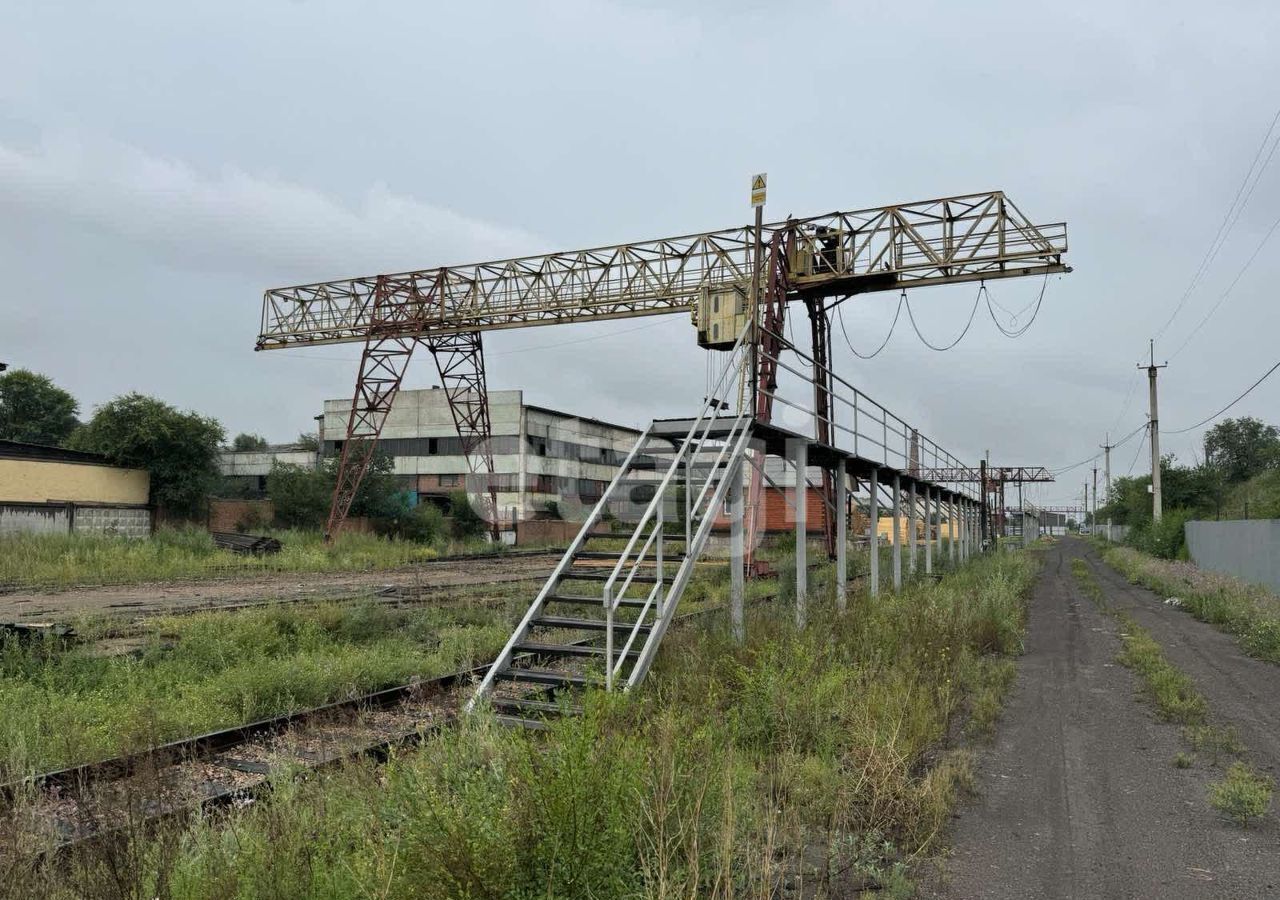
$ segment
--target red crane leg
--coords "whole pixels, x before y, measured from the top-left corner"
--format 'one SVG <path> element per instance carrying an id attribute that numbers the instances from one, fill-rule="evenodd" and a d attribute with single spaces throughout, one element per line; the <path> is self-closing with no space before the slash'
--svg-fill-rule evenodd
<path id="1" fill-rule="evenodd" d="M 346 518 L 374 454 L 377 441 L 418 340 L 412 337 L 376 338 L 371 335 L 366 341 L 341 453 L 335 487 L 325 531 L 326 542 L 336 536 Z"/>
<path id="2" fill-rule="evenodd" d="M 491 426 L 481 332 L 465 332 L 428 337 L 425 341 L 434 358 L 468 465 L 472 473 L 481 476 L 485 484 L 480 490 L 487 495 L 488 507 L 482 514 L 490 524 L 491 535 L 496 542 L 499 537 L 499 522 L 491 438 Z"/>

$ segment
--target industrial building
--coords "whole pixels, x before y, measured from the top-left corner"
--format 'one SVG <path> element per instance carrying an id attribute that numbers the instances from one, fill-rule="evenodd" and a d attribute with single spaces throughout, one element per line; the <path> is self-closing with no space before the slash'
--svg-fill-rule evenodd
<path id="1" fill-rule="evenodd" d="M 55 447 L 0 440 L 0 535 L 26 532 L 50 534 L 79 533 L 110 533 L 133 537 L 146 537 L 152 531 L 152 511 L 149 505 L 150 477 L 148 471 L 116 466 L 100 455 Z"/>
<path id="2" fill-rule="evenodd" d="M 543 518 L 581 519 L 580 509 L 594 505 L 641 433 L 635 429 L 525 403 L 522 390 L 490 391 L 489 399 L 494 475 L 471 473 L 443 389 L 400 390 L 392 406 L 377 446 L 392 457 L 395 473 L 414 502 L 444 503 L 451 492 L 465 489 L 473 495 L 496 489 L 499 520 L 505 528 L 515 521 Z M 264 494 L 267 476 L 275 462 L 313 467 L 323 458 L 340 455 L 343 443 L 328 436 L 345 434 L 351 406 L 351 399 L 326 400 L 320 423 L 318 453 L 291 444 L 254 451 L 224 451 L 220 456 L 221 471 L 249 494 Z"/>

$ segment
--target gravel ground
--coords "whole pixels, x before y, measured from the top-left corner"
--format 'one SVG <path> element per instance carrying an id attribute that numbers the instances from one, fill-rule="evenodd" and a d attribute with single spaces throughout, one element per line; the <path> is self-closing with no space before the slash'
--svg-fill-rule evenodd
<path id="1" fill-rule="evenodd" d="M 1083 557 L 1094 570 L 1111 604 L 1132 614 L 1164 646 L 1169 659 L 1188 674 L 1208 700 L 1214 722 L 1238 726 L 1250 762 L 1273 773 L 1280 759 L 1280 669 L 1245 657 L 1230 639 L 1112 572 L 1084 541 L 1067 539 L 1052 546 L 1032 598 L 1026 652 L 993 745 L 981 754 L 977 796 L 959 812 L 951 837 L 953 853 L 923 877 L 921 896 L 941 898 L 1158 898 L 1246 898 L 1280 896 L 1280 831 L 1274 810 L 1247 830 L 1226 822 L 1206 802 L 1207 787 L 1222 771 L 1201 760 L 1188 770 L 1173 767 L 1173 756 L 1186 748 L 1177 726 L 1160 722 L 1138 695 L 1137 677 L 1116 662 L 1119 623 L 1097 610 L 1072 576 L 1070 560 Z"/>

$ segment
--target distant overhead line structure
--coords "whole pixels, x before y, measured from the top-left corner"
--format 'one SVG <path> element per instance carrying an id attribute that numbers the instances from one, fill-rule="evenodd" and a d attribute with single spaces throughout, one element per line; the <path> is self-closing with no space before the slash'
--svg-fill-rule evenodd
<path id="1" fill-rule="evenodd" d="M 814 322 L 814 341 L 825 343 L 827 306 L 859 293 L 1065 272 L 1066 226 L 1062 223 L 1035 225 L 999 190 L 784 221 L 618 245 L 272 289 L 265 293 L 257 350 L 351 342 L 365 344 L 327 530 L 332 535 L 344 520 L 415 347 L 424 343 L 435 359 L 472 471 L 493 473 L 482 341 L 484 331 L 697 311 L 700 301 L 733 293 L 762 325 L 780 333 L 786 303 L 803 299 Z M 768 422 L 772 401 L 759 401 L 760 385 L 770 386 L 777 365 L 768 352 L 752 353 L 755 419 Z M 830 358 L 825 346 L 814 346 L 815 384 L 828 377 L 817 371 Z M 755 343 L 768 347 L 767 328 L 756 328 Z M 717 349 L 731 349 L 735 326 Z M 760 295 L 752 294 L 753 276 L 760 273 Z"/>

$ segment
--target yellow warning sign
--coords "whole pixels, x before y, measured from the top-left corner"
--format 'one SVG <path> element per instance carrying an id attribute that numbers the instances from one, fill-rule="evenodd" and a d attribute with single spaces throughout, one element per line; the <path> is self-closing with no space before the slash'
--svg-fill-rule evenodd
<path id="1" fill-rule="evenodd" d="M 752 176 L 751 195 L 751 207 L 759 207 L 765 205 L 767 173 L 760 173 Z"/>

